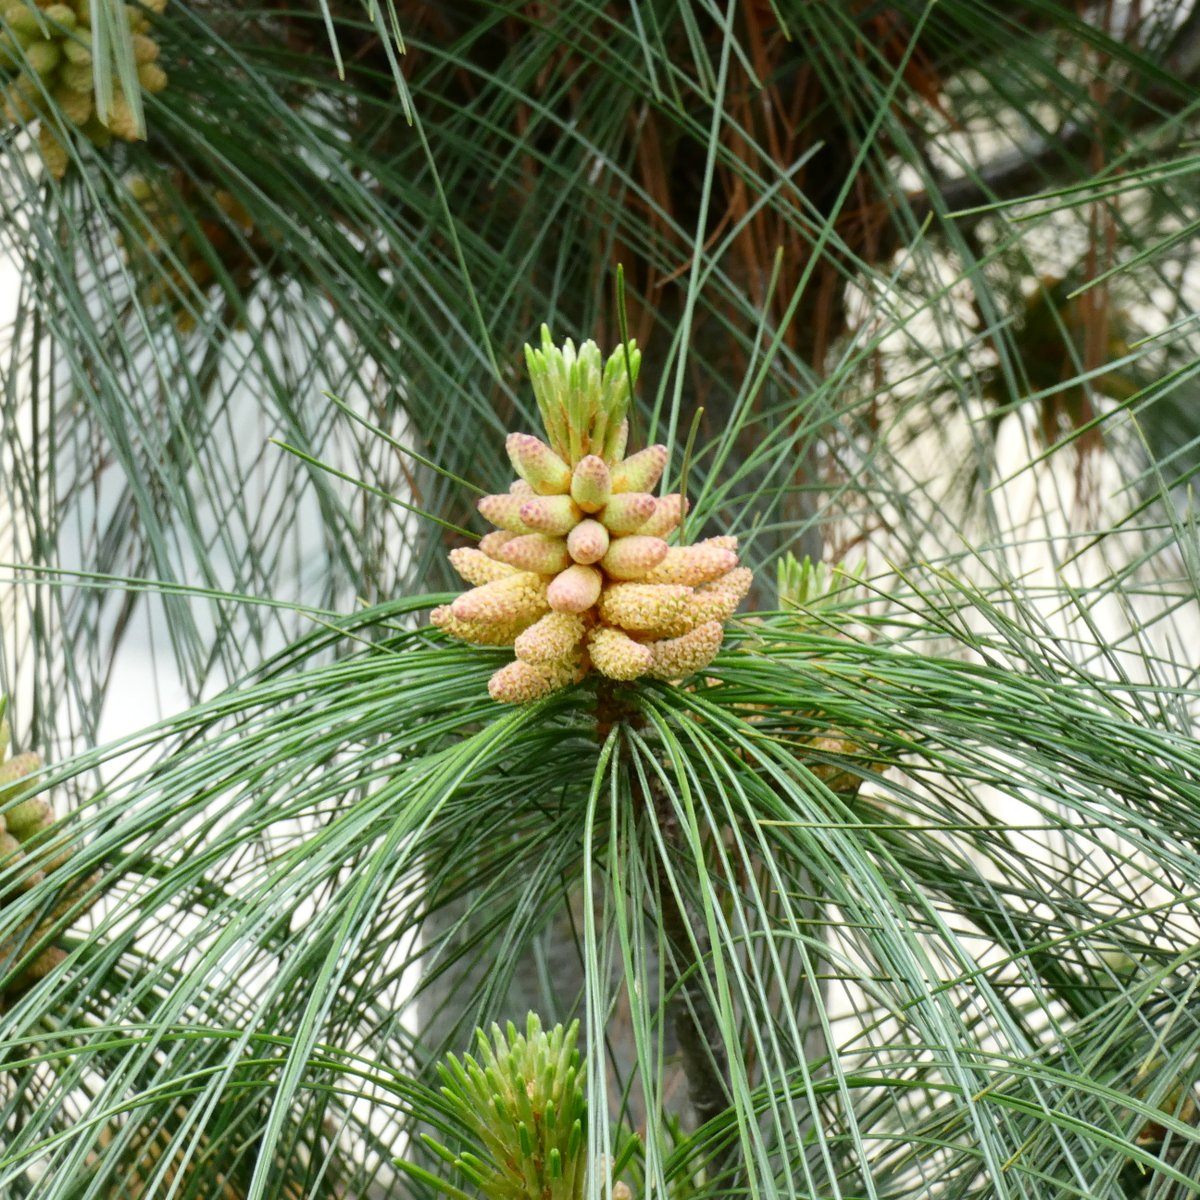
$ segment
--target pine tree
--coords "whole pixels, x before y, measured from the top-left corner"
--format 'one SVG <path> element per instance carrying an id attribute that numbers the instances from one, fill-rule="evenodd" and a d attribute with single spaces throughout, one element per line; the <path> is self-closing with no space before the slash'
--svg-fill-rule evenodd
<path id="1" fill-rule="evenodd" d="M 1196 734 L 1197 537 L 1189 483 L 1197 466 L 1194 106 L 1200 7 L 1190 4 L 912 2 L 380 4 L 5 0 L 0 9 L 2 340 L 0 416 L 0 684 L 17 753 L 0 763 L 0 1195 L 33 1199 L 693 1196 L 1182 1198 L 1200 1188 L 1194 962 L 1200 940 L 1200 754 Z M 148 675 L 164 690 L 158 722 L 129 682 Z"/>

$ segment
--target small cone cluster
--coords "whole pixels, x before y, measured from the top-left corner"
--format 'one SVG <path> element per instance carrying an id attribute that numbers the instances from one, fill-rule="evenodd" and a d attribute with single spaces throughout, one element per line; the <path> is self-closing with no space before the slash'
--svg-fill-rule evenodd
<path id="1" fill-rule="evenodd" d="M 669 544 L 686 511 L 681 494 L 653 495 L 667 462 L 667 448 L 659 443 L 627 456 L 627 412 L 640 358 L 634 342 L 620 348 L 605 363 L 595 342 L 556 348 L 544 326 L 540 351 L 526 346 L 527 362 L 548 440 L 517 432 L 507 438 L 507 454 L 518 476 L 507 493 L 483 497 L 477 507 L 497 531 L 484 537 L 477 548 L 452 550 L 450 562 L 473 589 L 430 615 L 434 624 L 459 640 L 482 645 L 514 645 L 516 660 L 494 673 L 488 688 L 494 700 L 513 703 L 533 701 L 581 678 L 592 669 L 613 680 L 679 679 L 706 667 L 720 648 L 724 625 L 750 587 L 751 573 L 738 565 L 736 538 L 716 536 L 686 547 Z"/>
<path id="2" fill-rule="evenodd" d="M 0 885 L 0 975 L 7 973 L 12 955 L 23 956 L 25 948 L 41 942 L 67 911 L 85 905 L 84 897 L 96 879 L 80 879 L 64 869 L 75 848 L 61 833 L 55 834 L 55 817 L 47 800 L 36 796 L 22 797 L 32 790 L 28 777 L 42 769 L 39 755 L 30 753 L 7 757 L 10 738 L 8 723 L 0 717 L 0 871 L 9 876 Z M 2 916 L 7 901 L 60 872 L 65 882 L 50 911 L 12 927 Z M 0 991 L 0 1009 L 6 1007 L 65 958 L 64 950 L 52 945 L 45 948 L 14 978 L 9 980 Z M 36 856 L 37 868 L 29 871 L 25 859 Z"/>
<path id="3" fill-rule="evenodd" d="M 250 214 L 231 193 L 217 187 L 206 193 L 198 182 L 182 172 L 172 172 L 168 186 L 158 186 L 141 177 L 134 177 L 127 186 L 148 227 L 132 245 L 125 241 L 128 260 L 145 280 L 138 296 L 146 306 L 165 305 L 174 310 L 177 327 L 183 332 L 195 326 L 195 316 L 187 301 L 190 294 L 208 292 L 218 280 L 217 263 L 239 290 L 249 287 L 267 247 Z"/>
<path id="4" fill-rule="evenodd" d="M 115 83 L 112 105 L 105 125 L 96 112 L 93 72 L 91 0 L 65 0 L 53 4 L 43 0 L 0 1 L 0 95 L 8 121 L 24 125 L 40 117 L 37 142 L 47 168 L 57 179 L 65 175 L 70 158 L 58 122 L 49 115 L 48 97 L 56 111 L 94 145 L 105 146 L 113 136 L 132 141 L 139 137 L 131 104 Z M 145 92 L 156 93 L 164 89 L 168 78 L 159 63 L 160 46 L 150 34 L 150 15 L 162 12 L 167 0 L 145 0 L 139 5 L 125 5 L 124 11 L 131 37 L 139 84 Z"/>
<path id="5" fill-rule="evenodd" d="M 490 1041 L 481 1029 L 477 1031 L 478 1059 L 465 1054 L 460 1062 L 453 1054 L 438 1068 L 444 1084 L 441 1090 L 475 1140 L 477 1152 L 463 1150 L 456 1154 L 426 1135 L 424 1140 L 433 1152 L 460 1171 L 487 1200 L 580 1200 L 584 1191 L 587 1162 L 587 1107 L 583 1066 L 577 1048 L 578 1022 L 545 1033 L 536 1014 L 530 1012 L 523 1035 L 510 1021 L 505 1031 L 493 1024 Z"/>

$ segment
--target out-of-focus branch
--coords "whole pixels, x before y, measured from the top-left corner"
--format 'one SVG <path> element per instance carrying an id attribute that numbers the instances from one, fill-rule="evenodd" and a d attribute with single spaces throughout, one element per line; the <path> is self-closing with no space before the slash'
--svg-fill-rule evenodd
<path id="1" fill-rule="evenodd" d="M 950 213 L 1019 197 L 1051 184 L 1080 159 L 1097 137 L 1096 125 L 1069 121 L 1051 138 L 1039 138 L 997 155 L 975 175 L 950 179 L 909 199 L 916 216 L 923 217 L 936 207 Z M 1127 95 L 1124 103 L 1113 107 L 1112 120 L 1126 129 L 1139 129 L 1181 110 L 1200 99 L 1193 86 L 1200 75 L 1200 0 L 1197 0 L 1173 34 L 1163 54 L 1159 77 L 1140 93 Z"/>

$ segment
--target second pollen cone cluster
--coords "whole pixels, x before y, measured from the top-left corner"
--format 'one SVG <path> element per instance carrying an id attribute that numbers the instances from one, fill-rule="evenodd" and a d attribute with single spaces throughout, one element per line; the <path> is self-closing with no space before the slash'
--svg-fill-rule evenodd
<path id="1" fill-rule="evenodd" d="M 605 363 L 595 342 L 556 347 L 544 326 L 540 351 L 526 347 L 526 358 L 548 440 L 517 432 L 507 438 L 507 454 L 518 477 L 507 493 L 486 496 L 477 503 L 482 516 L 498 528 L 477 547 L 452 550 L 450 561 L 472 589 L 430 615 L 434 624 L 460 640 L 483 645 L 513 645 L 517 659 L 494 673 L 488 689 L 495 700 L 513 703 L 532 701 L 576 681 L 592 669 L 612 679 L 628 681 L 647 676 L 672 681 L 706 667 L 720 648 L 724 625 L 750 587 L 751 572 L 739 566 L 734 537 L 715 537 L 685 547 L 668 544 L 686 512 L 681 494 L 653 495 L 667 462 L 667 447 L 658 443 L 626 457 L 628 431 L 627 412 L 640 358 L 634 342 L 619 348 Z"/>
<path id="2" fill-rule="evenodd" d="M 92 39 L 92 0 L 47 3 L 43 0 L 19 0 L 5 4 L 0 0 L 0 89 L 5 115 L 11 123 L 25 124 L 39 117 L 38 145 L 49 172 L 62 179 L 69 164 L 69 156 L 58 121 L 51 114 L 51 107 L 90 141 L 101 147 L 113 136 L 132 141 L 140 136 L 130 101 L 115 82 L 111 109 L 104 124 L 96 113 Z M 168 78 L 159 64 L 160 46 L 151 33 L 150 17 L 162 12 L 167 0 L 145 0 L 139 5 L 123 5 L 123 15 L 129 30 L 140 89 L 152 93 L 163 91 Z"/>

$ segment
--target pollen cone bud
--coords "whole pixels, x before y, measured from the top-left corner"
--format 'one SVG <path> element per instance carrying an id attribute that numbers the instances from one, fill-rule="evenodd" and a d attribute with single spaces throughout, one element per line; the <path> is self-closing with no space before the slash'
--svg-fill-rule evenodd
<path id="1" fill-rule="evenodd" d="M 462 621 L 478 621 L 495 623 L 514 622 L 527 618 L 532 621 L 547 610 L 545 581 L 536 574 L 523 571 L 475 588 L 457 597 L 450 607 L 452 615 Z"/>
<path id="2" fill-rule="evenodd" d="M 520 505 L 520 518 L 529 529 L 556 536 L 565 536 L 581 521 L 581 511 L 569 495 L 555 495 L 524 500 Z"/>
<path id="3" fill-rule="evenodd" d="M 583 618 L 575 614 L 553 611 L 546 614 L 517 637 L 514 646 L 518 658 L 532 664 L 544 664 L 567 659 L 578 646 L 583 637 L 584 629 Z"/>
<path id="4" fill-rule="evenodd" d="M 558 612 L 581 613 L 592 607 L 600 595 L 602 584 L 602 573 L 594 567 L 575 564 L 560 573 L 550 582 L 547 592 L 547 599 L 551 609 Z"/>
<path id="5" fill-rule="evenodd" d="M 670 493 L 657 499 L 655 510 L 651 516 L 638 532 L 650 536 L 665 537 L 678 527 L 684 513 L 690 505 L 686 505 L 680 493 Z"/>
<path id="6" fill-rule="evenodd" d="M 92 114 L 94 105 L 92 94 L 73 91 L 64 87 L 60 87 L 53 92 L 53 99 L 65 118 L 77 125 L 84 125 Z"/>
<path id="7" fill-rule="evenodd" d="M 492 582 L 516 573 L 517 569 L 509 564 L 495 560 L 480 550 L 466 547 L 459 547 L 449 551 L 449 559 L 456 572 L 467 582 L 477 586 Z"/>
<path id="8" fill-rule="evenodd" d="M 501 530 L 485 535 L 479 542 L 479 550 L 487 556 L 498 561 L 503 561 L 499 556 L 500 549 L 517 535 Z"/>
<path id="9" fill-rule="evenodd" d="M 485 519 L 500 529 L 519 535 L 532 533 L 535 529 L 524 521 L 521 515 L 521 508 L 525 502 L 520 497 L 510 494 L 486 495 L 477 501 L 477 509 Z"/>
<path id="10" fill-rule="evenodd" d="M 657 501 L 653 495 L 643 492 L 630 492 L 612 496 L 606 505 L 600 518 L 608 530 L 615 535 L 631 534 L 637 532 L 645 532 L 644 526 L 656 511 Z"/>
<path id="11" fill-rule="evenodd" d="M 589 638 L 589 652 L 593 665 L 603 674 L 615 680 L 629 681 L 647 674 L 653 666 L 653 656 L 650 647 L 638 643 L 618 630 L 602 627 L 593 630 Z"/>
<path id="12" fill-rule="evenodd" d="M 144 90 L 153 94 L 157 94 L 165 89 L 169 81 L 166 73 L 156 62 L 149 62 L 138 66 L 137 73 L 138 81 Z"/>
<path id="13" fill-rule="evenodd" d="M 489 682 L 489 693 L 495 701 L 507 703 L 525 703 L 539 699 L 569 684 L 573 679 L 576 668 L 574 661 L 534 665 L 518 659 L 494 672 Z"/>
<path id="14" fill-rule="evenodd" d="M 649 492 L 658 482 L 666 465 L 668 454 L 667 447 L 662 444 L 655 444 L 627 458 L 616 467 L 612 474 L 612 489 L 613 493 L 638 492 Z"/>
<path id="15" fill-rule="evenodd" d="M 614 540 L 601 561 L 601 565 L 608 575 L 618 580 L 639 580 L 666 558 L 668 551 L 667 543 L 661 539 L 637 535 Z M 660 582 L 683 582 L 671 578 Z"/>
<path id="16" fill-rule="evenodd" d="M 132 39 L 134 54 L 134 61 L 139 65 L 154 62 L 160 57 L 161 50 L 157 42 L 143 34 L 135 34 Z"/>
<path id="17" fill-rule="evenodd" d="M 607 436 L 603 457 L 610 466 L 616 465 L 624 458 L 628 440 L 629 430 L 629 420 L 622 420 L 615 430 L 610 430 Z"/>
<path id="18" fill-rule="evenodd" d="M 33 986 L 36 982 L 45 977 L 67 959 L 67 952 L 60 947 L 51 946 L 42 951 L 28 968 L 20 974 L 11 986 L 13 992 L 19 993 Z"/>
<path id="19" fill-rule="evenodd" d="M 39 830 L 54 822 L 53 812 L 48 802 L 40 797 L 31 797 L 4 811 L 2 815 L 8 832 L 23 842 Z"/>
<path id="20" fill-rule="evenodd" d="M 42 761 L 38 754 L 30 752 L 17 755 L 0 765 L 0 805 L 16 799 L 27 790 L 28 785 L 18 782 L 41 769 Z"/>
<path id="21" fill-rule="evenodd" d="M 572 530 L 567 539 L 567 547 L 572 559 L 577 563 L 586 565 L 598 562 L 606 553 L 610 544 L 609 532 L 599 521 L 589 519 L 581 522 Z"/>
<path id="22" fill-rule="evenodd" d="M 25 53 L 30 69 L 40 76 L 45 77 L 52 73 L 59 64 L 62 57 L 62 52 L 58 43 L 49 41 L 37 41 L 26 47 Z"/>
<path id="23" fill-rule="evenodd" d="M 514 432 L 507 437 L 506 446 L 512 465 L 519 475 L 540 495 L 551 495 L 567 493 L 571 484 L 571 469 L 548 445 L 532 435 Z"/>
<path id="24" fill-rule="evenodd" d="M 724 621 L 730 617 L 749 590 L 752 582 L 752 572 L 747 568 L 736 568 L 713 582 L 702 585 L 695 589 L 690 608 L 694 625 L 713 620 Z"/>
<path id="25" fill-rule="evenodd" d="M 608 467 L 602 458 L 596 455 L 587 455 L 576 464 L 571 480 L 570 489 L 572 498 L 585 513 L 595 513 L 605 507 L 611 493 L 611 477 Z"/>
<path id="26" fill-rule="evenodd" d="M 683 584 L 693 586 L 714 580 L 735 568 L 738 561 L 735 551 L 714 544 L 715 538 L 686 547 L 673 547 L 645 576 L 646 582 Z"/>
<path id="27" fill-rule="evenodd" d="M 676 638 L 649 643 L 653 659 L 649 674 L 659 679 L 668 680 L 681 678 L 702 669 L 712 661 L 719 649 L 723 638 L 723 626 L 717 621 L 709 621 Z"/>
<path id="28" fill-rule="evenodd" d="M 534 498 L 537 494 L 529 484 L 523 479 L 518 478 L 511 483 L 509 487 L 509 493 L 520 497 L 524 500 Z"/>
<path id="29" fill-rule="evenodd" d="M 56 179 L 63 179 L 70 164 L 70 156 L 66 147 L 50 126 L 43 124 L 38 133 L 37 141 L 42 160 L 49 173 Z"/>
<path id="30" fill-rule="evenodd" d="M 614 584 L 604 590 L 599 603 L 599 612 L 602 620 L 613 626 L 619 626 L 628 631 L 660 638 L 677 636 L 690 630 L 699 620 L 692 615 L 693 593 L 691 588 L 678 585 L 653 585 L 638 583 Z"/>
<path id="31" fill-rule="evenodd" d="M 471 644 L 487 646 L 503 646 L 512 645 L 515 639 L 529 624 L 529 619 L 501 622 L 466 621 L 456 618 L 449 606 L 439 606 L 431 611 L 430 622 L 450 636 Z"/>
<path id="32" fill-rule="evenodd" d="M 571 560 L 565 540 L 540 533 L 534 533 L 515 538 L 504 545 L 498 553 L 502 560 L 523 570 L 542 575 L 555 574 L 568 566 Z"/>
<path id="33" fill-rule="evenodd" d="M 4 9 L 4 19 L 13 30 L 29 37 L 41 35 L 41 29 L 36 12 L 32 7 L 24 7 L 20 4 L 13 4 Z"/>

